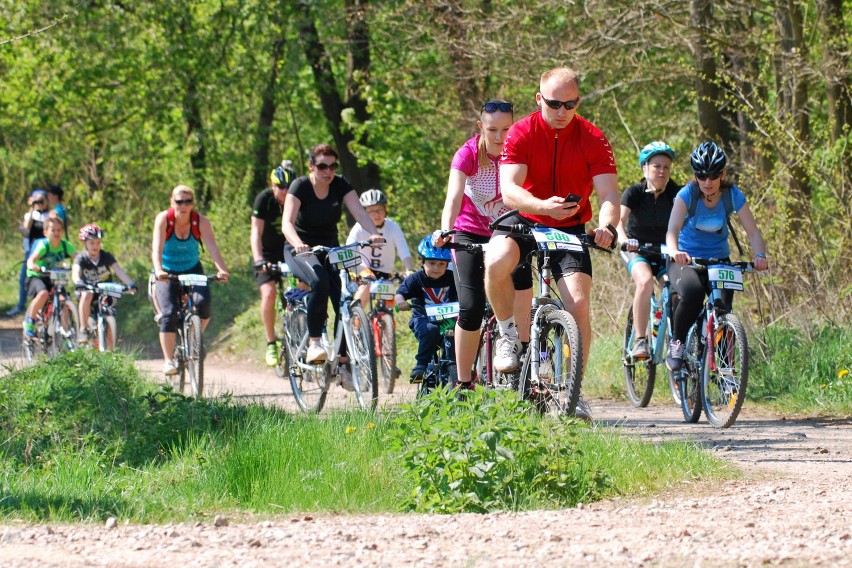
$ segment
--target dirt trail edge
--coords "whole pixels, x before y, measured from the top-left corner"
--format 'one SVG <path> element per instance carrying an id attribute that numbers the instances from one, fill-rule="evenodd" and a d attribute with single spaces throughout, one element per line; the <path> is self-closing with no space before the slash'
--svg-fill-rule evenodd
<path id="1" fill-rule="evenodd" d="M 795 419 L 761 414 L 747 404 L 735 427 L 719 432 L 703 421 L 696 425 L 683 424 L 679 409 L 669 404 L 634 410 L 627 402 L 592 400 L 596 425 L 648 440 L 695 440 L 743 470 L 743 478 L 720 483 L 692 482 L 651 498 L 609 500 L 568 510 L 480 515 L 362 515 L 294 514 L 254 521 L 220 518 L 218 522 L 158 526 L 117 523 L 104 525 L 53 525 L 17 523 L 0 526 L 0 566 L 202 566 L 378 566 L 427 565 L 445 567 L 560 566 L 577 563 L 593 566 L 852 566 L 852 420 Z M 289 387 L 265 369 L 256 369 L 210 357 L 207 374 L 209 395 L 226 390 L 243 399 L 256 397 L 290 407 Z M 140 362 L 142 368 L 157 372 L 161 361 Z M 405 388 L 394 399 L 410 397 Z"/>

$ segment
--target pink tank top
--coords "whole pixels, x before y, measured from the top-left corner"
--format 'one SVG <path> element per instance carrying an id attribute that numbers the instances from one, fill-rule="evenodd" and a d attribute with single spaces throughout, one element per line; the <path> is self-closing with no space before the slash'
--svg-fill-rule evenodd
<path id="1" fill-rule="evenodd" d="M 453 228 L 457 230 L 483 236 L 490 236 L 492 232 L 488 227 L 490 222 L 509 210 L 503 202 L 499 187 L 498 158 L 488 154 L 489 166 L 480 169 L 477 157 L 477 149 L 480 135 L 477 135 L 467 141 L 456 153 L 450 167 L 460 171 L 467 176 L 461 207 Z"/>

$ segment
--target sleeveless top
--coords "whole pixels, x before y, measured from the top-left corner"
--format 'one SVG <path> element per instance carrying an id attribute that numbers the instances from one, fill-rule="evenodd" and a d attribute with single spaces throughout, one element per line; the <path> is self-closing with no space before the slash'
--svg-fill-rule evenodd
<path id="1" fill-rule="evenodd" d="M 176 231 L 165 241 L 162 256 L 162 265 L 164 270 L 170 273 L 185 272 L 190 270 L 198 264 L 199 260 L 199 241 L 195 239 L 191 232 L 186 239 L 178 239 Z"/>

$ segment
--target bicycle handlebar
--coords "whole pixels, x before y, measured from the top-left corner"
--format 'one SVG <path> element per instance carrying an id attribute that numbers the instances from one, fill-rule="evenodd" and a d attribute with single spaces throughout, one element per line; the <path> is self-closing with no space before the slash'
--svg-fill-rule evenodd
<path id="1" fill-rule="evenodd" d="M 212 274 L 205 275 L 208 282 L 216 282 L 225 281 L 225 279 L 219 278 L 217 272 Z M 173 282 L 180 282 L 180 275 L 176 274 L 168 273 L 166 278 L 162 278 L 162 280 L 167 280 Z"/>
<path id="2" fill-rule="evenodd" d="M 336 248 L 340 248 L 340 246 L 329 247 L 322 245 L 317 245 L 310 247 L 308 251 L 294 254 L 297 257 L 303 257 L 320 252 L 326 252 Z M 357 245 L 361 247 L 370 247 L 379 248 L 384 247 L 387 243 L 386 241 L 382 242 L 364 241 L 357 241 L 343 246 Z"/>
<path id="3" fill-rule="evenodd" d="M 705 259 L 707 258 L 691 257 L 691 262 L 686 265 L 703 270 L 712 265 L 721 265 L 730 266 L 742 269 L 747 272 L 752 272 L 754 269 L 753 262 L 745 261 L 729 261 L 713 258 Z"/>
<path id="4" fill-rule="evenodd" d="M 500 230 L 527 237 L 532 237 L 532 229 L 537 228 L 551 228 L 541 224 L 531 222 L 519 216 L 522 222 L 511 225 L 500 225 L 500 221 L 504 220 L 510 216 L 518 214 L 518 210 L 512 210 L 502 215 L 490 223 L 489 226 L 492 230 Z M 617 241 L 614 234 L 610 248 L 602 247 L 596 244 L 593 236 L 587 233 L 583 233 L 575 235 L 584 246 L 605 252 L 610 253 L 614 250 L 617 245 Z"/>

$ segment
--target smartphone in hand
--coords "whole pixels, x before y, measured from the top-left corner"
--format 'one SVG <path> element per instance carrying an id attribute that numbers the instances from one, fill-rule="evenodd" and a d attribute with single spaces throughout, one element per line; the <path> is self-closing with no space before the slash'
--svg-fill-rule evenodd
<path id="1" fill-rule="evenodd" d="M 565 200 L 566 204 L 571 203 L 577 204 L 577 206 L 582 199 L 582 197 L 572 193 L 569 193 L 565 198 Z"/>

